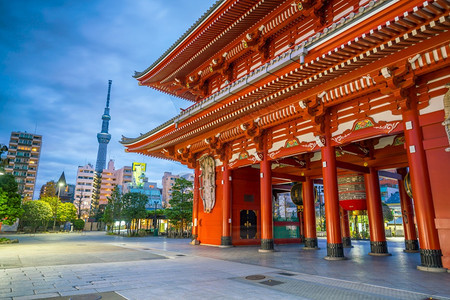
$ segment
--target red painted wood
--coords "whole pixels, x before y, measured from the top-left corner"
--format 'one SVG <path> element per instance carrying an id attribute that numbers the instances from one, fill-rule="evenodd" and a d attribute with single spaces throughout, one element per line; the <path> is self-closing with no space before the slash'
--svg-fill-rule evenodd
<path id="1" fill-rule="evenodd" d="M 380 189 L 378 173 L 374 168 L 370 168 L 370 174 L 364 174 L 365 179 L 367 211 L 369 220 L 370 240 L 373 242 L 382 242 L 386 241 L 384 225 L 382 207 Z"/>
<path id="2" fill-rule="evenodd" d="M 349 220 L 348 211 L 344 209 L 341 206 L 340 210 L 341 220 L 341 227 L 342 237 L 350 237 Z"/>
<path id="3" fill-rule="evenodd" d="M 223 194 L 222 211 L 223 215 L 222 220 L 222 236 L 227 237 L 227 236 L 231 236 L 230 230 L 231 224 L 229 220 L 231 217 L 231 182 L 230 180 L 231 172 L 226 163 L 225 165 L 224 163 L 222 176 L 223 184 Z"/>
<path id="4" fill-rule="evenodd" d="M 327 243 L 336 244 L 342 243 L 340 224 L 338 191 L 337 180 L 336 160 L 335 153 L 335 147 L 331 145 L 331 141 L 330 130 L 328 126 L 326 126 L 326 139 L 325 146 L 321 148 L 322 160 L 322 169 L 324 185 L 325 209 L 325 214 L 327 222 L 326 225 L 327 239 Z"/>
<path id="5" fill-rule="evenodd" d="M 314 189 L 313 180 L 308 176 L 303 184 L 303 193 L 304 200 L 303 198 L 304 214 L 303 212 L 304 218 L 304 234 L 305 238 L 317 238 L 316 229 L 316 219 L 315 215 L 314 196 Z"/>
<path id="6" fill-rule="evenodd" d="M 405 240 L 417 240 L 416 228 L 414 221 L 414 213 L 412 200 L 407 194 L 405 189 L 404 180 L 400 179 L 398 182 L 400 198 L 401 210 L 403 221 Z M 406 168 L 397 169 L 397 172 L 404 177 L 407 173 Z"/>
<path id="7" fill-rule="evenodd" d="M 194 236 L 198 236 L 198 212 L 199 192 L 199 175 L 200 171 L 198 166 L 197 168 L 195 168 L 194 177 L 194 181 L 193 202 L 193 211 L 192 218 L 193 222 L 192 233 Z"/>
<path id="8" fill-rule="evenodd" d="M 434 206 L 432 198 L 426 157 L 423 145 L 423 140 L 422 131 L 420 127 L 418 113 L 414 106 L 409 110 L 403 112 L 403 119 L 405 126 L 404 134 L 405 136 L 405 143 L 410 170 L 410 176 L 414 202 L 414 206 L 419 236 L 419 241 L 421 249 L 440 250 L 440 245 L 436 228 L 434 223 L 435 219 Z M 406 129 L 406 122 L 411 122 L 412 129 Z M 414 148 L 414 153 L 410 153 L 413 146 Z"/>
<path id="9" fill-rule="evenodd" d="M 268 153 L 264 153 L 264 157 L 260 164 L 261 168 L 261 176 L 260 180 L 261 192 L 261 239 L 273 239 L 273 231 L 272 224 L 273 220 L 272 211 L 272 188 L 271 167 L 271 163 L 267 154 Z"/>

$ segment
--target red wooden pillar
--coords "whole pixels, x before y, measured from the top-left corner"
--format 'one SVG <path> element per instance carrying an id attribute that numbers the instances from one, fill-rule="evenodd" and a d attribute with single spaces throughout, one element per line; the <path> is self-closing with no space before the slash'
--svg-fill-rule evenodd
<path id="1" fill-rule="evenodd" d="M 298 206 L 297 207 L 297 215 L 299 222 L 299 236 L 302 241 L 303 243 L 304 241 L 304 213 L 303 209 Z"/>
<path id="2" fill-rule="evenodd" d="M 304 209 L 303 213 L 304 219 L 304 235 L 305 239 L 304 241 L 305 245 L 303 249 L 319 249 L 318 247 L 316 229 L 315 207 L 314 204 L 314 189 L 313 180 L 308 176 L 303 184 L 303 203 Z"/>
<path id="3" fill-rule="evenodd" d="M 231 171 L 228 166 L 226 162 L 224 162 L 224 166 L 222 168 L 223 174 L 222 172 L 223 177 L 222 181 L 223 187 L 222 212 L 223 210 L 222 223 L 222 229 L 221 246 L 231 246 L 232 244 L 231 232 L 230 228 L 231 224 L 231 194 L 232 196 L 231 189 Z"/>
<path id="4" fill-rule="evenodd" d="M 409 110 L 403 112 L 405 143 L 409 165 L 412 190 L 419 237 L 421 262 L 421 266 L 417 268 L 421 270 L 437 270 L 442 268 L 442 255 L 437 230 L 434 223 L 435 219 L 434 207 L 431 192 L 428 169 L 425 152 L 423 144 L 423 138 L 417 110 L 413 102 L 413 107 Z"/>
<path id="5" fill-rule="evenodd" d="M 352 248 L 351 241 L 349 225 L 349 222 L 348 211 L 340 207 L 340 213 L 341 219 L 340 217 L 341 222 L 342 240 L 344 249 L 345 248 Z"/>
<path id="6" fill-rule="evenodd" d="M 331 260 L 340 260 L 345 259 L 343 251 L 343 247 L 341 235 L 339 209 L 338 189 L 337 180 L 336 160 L 335 153 L 335 147 L 331 145 L 331 136 L 329 126 L 326 126 L 325 146 L 321 148 L 322 162 L 322 170 L 324 187 L 325 207 L 326 226 L 327 238 L 327 255 L 324 259 Z"/>
<path id="7" fill-rule="evenodd" d="M 386 241 L 384 224 L 382 207 L 380 190 L 378 173 L 375 169 L 371 167 L 370 169 L 370 173 L 364 175 L 365 179 L 366 194 L 367 210 L 369 221 L 370 239 L 371 251 L 369 255 L 381 256 L 385 256 L 389 255 Z"/>
<path id="8" fill-rule="evenodd" d="M 266 144 L 264 146 L 264 150 L 263 159 L 260 163 L 260 169 L 261 211 L 261 249 L 258 250 L 261 252 L 266 252 L 273 251 L 274 247 L 273 238 L 273 226 L 272 203 L 272 184 L 271 167 L 271 163 L 267 154 Z"/>
<path id="9" fill-rule="evenodd" d="M 199 167 L 198 165 L 195 169 L 194 176 L 194 180 L 193 201 L 193 207 L 192 218 L 193 222 L 192 231 L 192 238 L 193 236 L 192 244 L 198 245 L 199 244 L 198 237 L 198 231 L 199 233 L 198 226 L 198 214 L 199 194 L 199 174 L 200 172 Z"/>
<path id="10" fill-rule="evenodd" d="M 414 214 L 412 200 L 408 195 L 405 188 L 405 184 L 403 179 L 399 180 L 398 180 L 400 199 L 401 208 L 405 238 L 405 248 L 404 252 L 413 253 L 419 252 L 419 246 L 417 238 L 416 229 L 414 221 Z M 397 173 L 403 176 L 403 178 L 406 176 L 407 172 L 406 168 L 400 168 L 402 169 L 397 169 Z"/>

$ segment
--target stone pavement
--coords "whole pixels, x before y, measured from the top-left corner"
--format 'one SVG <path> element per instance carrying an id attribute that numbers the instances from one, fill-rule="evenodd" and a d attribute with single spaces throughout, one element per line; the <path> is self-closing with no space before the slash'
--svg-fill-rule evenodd
<path id="1" fill-rule="evenodd" d="M 394 255 L 387 257 L 373 257 L 368 255 L 369 241 L 353 241 L 354 248 L 345 250 L 348 261 L 324 261 L 326 241 L 321 239 L 318 246 L 323 249 L 316 251 L 302 251 L 300 245 L 278 245 L 275 253 L 257 253 L 258 247 L 244 247 L 224 248 L 189 245 L 186 239 L 168 239 L 161 237 L 127 238 L 106 235 L 102 232 L 86 233 L 25 235 L 7 236 L 11 238 L 19 238 L 20 244 L 0 245 L 0 299 L 100 299 L 165 299 L 181 298 L 186 299 L 268 299 L 272 298 L 297 299 L 426 299 L 430 297 L 437 299 L 450 299 L 450 274 L 421 272 L 416 269 L 420 259 L 419 254 L 407 254 L 402 252 L 403 242 L 399 240 L 388 241 L 389 251 Z"/>

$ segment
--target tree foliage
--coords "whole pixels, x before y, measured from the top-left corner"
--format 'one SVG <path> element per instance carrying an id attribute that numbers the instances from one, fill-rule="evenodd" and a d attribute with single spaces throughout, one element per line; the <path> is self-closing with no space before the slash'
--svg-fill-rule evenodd
<path id="1" fill-rule="evenodd" d="M 61 201 L 57 198 L 59 197 L 53 196 L 45 196 L 47 197 L 42 197 L 41 200 L 49 204 L 51 208 L 52 212 L 52 215 L 54 218 L 56 214 L 57 216 L 57 212 L 59 205 L 60 207 Z"/>
<path id="2" fill-rule="evenodd" d="M 144 194 L 138 193 L 128 193 L 122 196 L 122 200 L 123 206 L 122 210 L 122 214 L 123 218 L 130 227 L 133 220 L 137 220 L 145 218 L 147 214 L 146 209 L 146 205 L 148 201 L 148 196 Z"/>
<path id="3" fill-rule="evenodd" d="M 56 220 L 59 222 L 65 222 L 75 220 L 77 215 L 77 211 L 75 205 L 72 203 L 62 203 L 58 197 L 53 196 L 51 197 L 42 197 L 41 200 L 49 204 L 50 207 L 52 212 L 52 219 L 53 217 L 54 219 L 56 215 Z"/>
<path id="4" fill-rule="evenodd" d="M 65 202 L 67 203 L 60 203 L 58 208 L 57 215 L 57 220 L 61 222 L 63 222 L 72 221 L 76 219 L 77 215 L 77 210 L 74 204 L 69 202 Z"/>
<path id="5" fill-rule="evenodd" d="M 1 222 L 7 225 L 12 225 L 17 219 L 21 217 L 23 210 L 21 206 L 21 197 L 18 191 L 18 186 L 13 175 L 7 174 L 0 176 L 0 222 Z"/>
<path id="6" fill-rule="evenodd" d="M 74 229 L 75 230 L 83 230 L 85 225 L 85 224 L 84 220 L 80 219 L 76 219 L 76 221 L 75 219 L 73 223 Z"/>
<path id="7" fill-rule="evenodd" d="M 180 228 L 181 231 L 183 231 L 186 225 L 190 222 L 192 222 L 192 205 L 193 195 L 192 188 L 193 184 L 189 181 L 184 178 L 177 178 L 173 187 L 172 188 L 172 196 L 170 200 L 169 199 L 170 208 L 166 209 L 166 215 L 170 223 Z"/>
<path id="8" fill-rule="evenodd" d="M 113 191 L 110 197 L 108 197 L 108 204 L 106 205 L 102 219 L 102 221 L 109 225 L 113 230 L 113 224 L 117 221 L 121 221 L 122 217 L 123 204 L 122 199 L 122 194 L 118 186 L 116 186 Z M 120 224 L 119 226 L 119 233 L 120 231 Z"/>
<path id="9" fill-rule="evenodd" d="M 42 225 L 46 228 L 49 220 L 52 218 L 52 210 L 49 203 L 39 200 L 34 201 L 30 201 L 26 202 L 23 206 L 24 212 L 22 216 L 23 221 L 27 224 L 31 226 L 32 232 L 35 232 L 38 227 Z"/>
<path id="10" fill-rule="evenodd" d="M 389 222 L 393 220 L 394 218 L 393 213 L 391 209 L 387 204 L 383 203 L 382 204 L 382 210 L 384 222 Z"/>

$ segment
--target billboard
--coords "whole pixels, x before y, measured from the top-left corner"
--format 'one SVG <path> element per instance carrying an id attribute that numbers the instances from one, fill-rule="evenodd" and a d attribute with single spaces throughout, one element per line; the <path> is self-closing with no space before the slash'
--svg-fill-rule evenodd
<path id="1" fill-rule="evenodd" d="M 143 186 L 143 184 L 145 176 L 146 167 L 146 163 L 143 163 L 133 162 L 132 166 L 132 170 L 133 182 L 134 186 L 139 187 Z"/>

